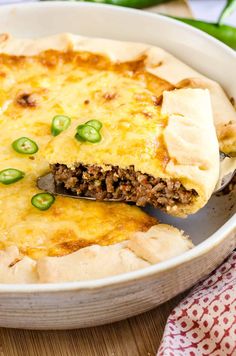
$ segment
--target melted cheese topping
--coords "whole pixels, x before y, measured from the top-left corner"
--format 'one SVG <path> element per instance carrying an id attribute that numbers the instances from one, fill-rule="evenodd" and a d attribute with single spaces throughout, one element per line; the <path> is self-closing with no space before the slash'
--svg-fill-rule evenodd
<path id="1" fill-rule="evenodd" d="M 39 191 L 36 186 L 37 177 L 46 173 L 50 168 L 42 153 L 52 138 L 50 131 L 52 118 L 58 114 L 70 115 L 72 122 L 71 131 L 78 122 L 83 122 L 93 119 L 99 119 L 104 125 L 102 132 L 103 140 L 101 145 L 83 145 L 84 157 L 99 155 L 103 152 L 108 158 L 114 156 L 119 157 L 126 152 L 125 157 L 144 161 L 150 156 L 161 155 L 165 158 L 166 153 L 157 139 L 161 134 L 164 123 L 152 92 L 154 89 L 157 96 L 170 87 L 168 83 L 145 73 L 142 68 L 143 61 L 113 66 L 104 58 L 84 53 L 78 54 L 62 54 L 51 51 L 36 57 L 13 57 L 0 55 L 0 146 L 0 170 L 8 168 L 20 169 L 26 173 L 25 178 L 18 182 L 7 186 L 0 184 L 0 249 L 15 244 L 20 248 L 21 252 L 35 258 L 47 255 L 57 256 L 69 253 L 85 246 L 95 243 L 106 245 L 127 239 L 134 231 L 146 231 L 157 222 L 137 208 L 122 204 L 110 204 L 57 197 L 53 206 L 47 211 L 41 212 L 31 205 L 31 197 Z M 19 154 L 12 149 L 11 143 L 23 135 L 38 143 L 39 151 L 31 156 Z M 71 149 L 80 147 L 79 143 L 73 139 L 73 144 L 67 149 L 60 144 L 60 149 L 53 155 L 56 163 L 61 156 L 74 158 Z M 143 148 L 141 154 L 136 152 L 140 144 Z M 64 134 L 52 140 L 63 139 Z"/>

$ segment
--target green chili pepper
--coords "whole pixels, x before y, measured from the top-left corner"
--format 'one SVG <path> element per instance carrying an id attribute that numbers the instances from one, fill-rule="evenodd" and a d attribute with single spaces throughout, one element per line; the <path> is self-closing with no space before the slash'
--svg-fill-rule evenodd
<path id="1" fill-rule="evenodd" d="M 122 6 L 126 7 L 137 8 L 143 8 L 152 6 L 157 5 L 163 3 L 169 2 L 171 0 L 76 0 L 79 1 L 84 1 L 107 4 Z M 42 0 L 40 1 L 44 1 L 46 0 Z"/>
<path id="2" fill-rule="evenodd" d="M 17 152 L 23 154 L 33 154 L 37 152 L 38 151 L 38 147 L 36 143 L 32 140 L 26 137 L 21 137 L 13 142 L 12 145 L 13 149 Z"/>
<path id="3" fill-rule="evenodd" d="M 218 26 L 217 24 L 191 19 L 175 17 L 171 17 L 173 18 L 180 21 L 190 25 L 203 31 L 223 42 L 234 49 L 236 49 L 236 28 L 231 26 L 226 25 L 222 25 Z"/>
<path id="4" fill-rule="evenodd" d="M 76 137 L 77 141 L 82 142 L 86 142 L 86 140 L 81 137 L 77 132 L 75 135 L 75 139 Z"/>
<path id="5" fill-rule="evenodd" d="M 0 183 L 7 185 L 14 183 L 18 181 L 24 177 L 25 175 L 25 173 L 19 170 L 12 168 L 7 168 L 9 169 L 2 170 L 0 173 Z"/>
<path id="6" fill-rule="evenodd" d="M 102 123 L 98 120 L 90 120 L 84 124 L 89 125 L 93 127 L 98 131 L 100 131 L 100 130 L 102 127 Z"/>
<path id="7" fill-rule="evenodd" d="M 224 19 L 228 17 L 232 12 L 233 14 L 233 12 L 236 8 L 236 0 L 228 0 L 220 15 L 218 20 L 218 24 L 221 25 L 223 23 Z"/>
<path id="8" fill-rule="evenodd" d="M 52 194 L 48 193 L 38 193 L 32 197 L 31 202 L 32 205 L 40 210 L 44 211 L 49 209 L 54 202 L 55 201 L 55 197 Z"/>
<path id="9" fill-rule="evenodd" d="M 89 125 L 85 124 L 83 125 L 79 125 L 77 128 L 77 132 L 76 139 L 87 141 L 92 143 L 96 143 L 100 141 L 101 140 L 101 136 L 99 132 L 93 127 Z"/>
<path id="10" fill-rule="evenodd" d="M 51 132 L 53 136 L 56 136 L 60 134 L 61 132 L 66 130 L 69 126 L 71 122 L 71 120 L 68 116 L 62 115 L 57 115 L 53 118 L 51 126 Z"/>

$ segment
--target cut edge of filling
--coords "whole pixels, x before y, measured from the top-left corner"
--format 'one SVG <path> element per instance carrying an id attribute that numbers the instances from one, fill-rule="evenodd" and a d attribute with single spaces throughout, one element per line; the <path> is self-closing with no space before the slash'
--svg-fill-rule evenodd
<path id="1" fill-rule="evenodd" d="M 79 196 L 91 197 L 101 201 L 108 199 L 113 199 L 117 200 L 133 202 L 138 206 L 144 207 L 149 204 L 157 208 L 168 209 L 180 204 L 183 205 L 188 205 L 192 204 L 198 195 L 195 189 L 187 190 L 179 180 L 173 179 L 156 178 L 150 175 L 141 173 L 140 171 L 135 171 L 134 166 L 130 166 L 125 169 L 115 166 L 107 165 L 106 169 L 96 165 L 85 165 L 77 163 L 72 169 L 62 164 L 55 164 L 51 165 L 52 172 L 54 176 L 55 184 L 61 186 L 70 192 Z"/>

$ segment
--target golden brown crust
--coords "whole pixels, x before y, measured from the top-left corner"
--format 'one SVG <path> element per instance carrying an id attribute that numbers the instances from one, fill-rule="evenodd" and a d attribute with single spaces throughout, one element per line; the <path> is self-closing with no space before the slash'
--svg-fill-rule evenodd
<path id="1" fill-rule="evenodd" d="M 57 197 L 55 202 L 49 210 L 42 212 L 32 206 L 30 200 L 35 193 L 40 192 L 37 188 L 32 189 L 22 179 L 22 185 L 15 186 L 16 192 L 13 191 L 14 187 L 10 188 L 9 196 L 4 194 L 5 187 L 1 187 L 0 196 L 5 205 L 5 211 L 1 211 L 0 234 L 5 237 L 0 239 L 0 250 L 12 245 L 17 245 L 22 254 L 34 259 L 38 259 L 45 256 L 62 256 L 92 245 L 97 244 L 105 246 L 126 240 L 136 231 L 140 231 L 144 232 L 157 223 L 156 219 L 148 215 L 136 207 L 130 206 L 126 204 L 108 204 L 100 202 L 91 202 L 61 197 Z M 21 196 L 24 191 L 24 197 Z M 21 205 L 21 209 L 17 208 Z"/>
<path id="2" fill-rule="evenodd" d="M 87 38 L 70 34 L 62 34 L 35 40 L 13 38 L 8 34 L 2 34 L 0 37 L 0 53 L 5 53 L 20 56 L 36 55 L 43 51 L 53 49 L 61 51 L 81 51 L 105 55 L 113 62 L 125 62 L 137 60 L 145 56 L 145 66 L 147 71 L 177 87 L 193 87 L 208 88 L 211 94 L 213 106 L 214 120 L 216 125 L 218 138 L 220 142 L 221 150 L 226 153 L 236 153 L 236 145 L 235 136 L 231 135 L 231 127 L 235 128 L 236 118 L 236 112 L 226 95 L 219 84 L 202 75 L 160 48 L 138 43 L 122 42 L 112 40 Z"/>
<path id="3" fill-rule="evenodd" d="M 216 125 L 218 138 L 220 142 L 221 150 L 226 153 L 236 153 L 236 146 L 235 137 L 231 134 L 231 128 L 235 126 L 236 120 L 236 112 L 220 85 L 202 75 L 160 48 L 138 43 L 122 42 L 112 40 L 87 38 L 70 34 L 62 34 L 35 40 L 13 38 L 8 34 L 2 34 L 0 37 L 0 53 L 4 53 L 19 56 L 32 56 L 51 49 L 62 51 L 81 51 L 104 55 L 114 62 L 123 62 L 136 61 L 141 58 L 145 57 L 145 66 L 147 71 L 177 87 L 187 87 L 208 88 L 211 94 L 213 105 L 214 120 Z"/>

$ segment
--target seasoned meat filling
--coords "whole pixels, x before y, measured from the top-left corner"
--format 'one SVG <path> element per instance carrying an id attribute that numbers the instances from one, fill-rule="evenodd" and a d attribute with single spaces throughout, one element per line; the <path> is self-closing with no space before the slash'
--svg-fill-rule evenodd
<path id="1" fill-rule="evenodd" d="M 122 169 L 117 166 L 108 166 L 107 170 L 95 165 L 86 165 L 78 164 L 75 169 L 71 169 L 64 165 L 54 164 L 52 168 L 56 184 L 61 184 L 67 189 L 81 196 L 93 197 L 99 200 L 110 199 L 117 199 L 134 202 L 139 206 L 143 206 L 150 204 L 156 207 L 166 208 L 178 204 L 189 204 L 197 194 L 195 190 L 186 190 L 183 186 L 180 181 L 172 179 L 167 180 L 151 176 L 134 170 L 134 166 L 130 166 L 126 169 Z"/>

